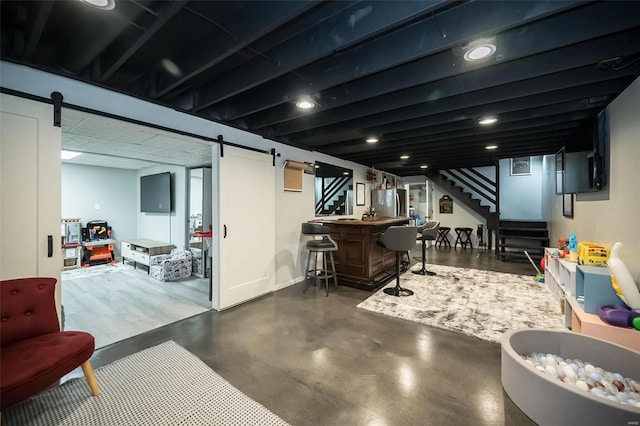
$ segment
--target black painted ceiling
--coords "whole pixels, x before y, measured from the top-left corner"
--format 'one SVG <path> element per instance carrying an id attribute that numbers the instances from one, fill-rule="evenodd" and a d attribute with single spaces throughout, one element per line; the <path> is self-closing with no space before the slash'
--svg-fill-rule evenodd
<path id="1" fill-rule="evenodd" d="M 232 1 L 188 1 L 116 0 L 113 10 L 100 10 L 77 0 L 51 1 L 1 1 L 2 59 L 90 82 L 249 131 L 283 143 L 325 153 L 403 176 L 421 174 L 420 165 L 428 165 L 430 170 L 491 165 L 499 158 L 553 153 L 565 145 L 570 149 L 591 148 L 589 127 L 595 115 L 640 74 L 640 1 Z M 491 58 L 476 63 L 466 62 L 463 57 L 468 44 L 479 38 L 492 39 L 498 49 Z M 317 107 L 305 113 L 294 105 L 304 95 L 313 100 Z M 498 124 L 480 127 L 476 120 L 485 115 L 498 116 Z M 379 143 L 367 144 L 363 140 L 371 134 L 380 137 Z M 485 150 L 485 145 L 499 145 L 495 151 Z"/>

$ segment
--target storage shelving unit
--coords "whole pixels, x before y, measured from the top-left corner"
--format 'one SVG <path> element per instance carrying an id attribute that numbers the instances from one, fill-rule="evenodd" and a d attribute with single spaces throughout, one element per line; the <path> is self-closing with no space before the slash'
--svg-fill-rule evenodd
<path id="1" fill-rule="evenodd" d="M 545 284 L 561 304 L 561 308 L 565 315 L 565 326 L 575 332 L 609 341 L 634 350 L 640 352 L 640 331 L 633 328 L 618 327 L 603 322 L 598 315 L 584 312 L 584 306 L 576 298 L 576 293 L 579 289 L 580 295 L 584 294 L 584 280 L 602 280 L 603 272 L 607 269 L 599 266 L 597 271 L 592 271 L 590 266 L 586 267 L 566 260 L 553 257 L 552 253 L 557 249 L 553 248 L 545 248 Z M 577 284 L 578 279 L 583 283 Z"/>
<path id="2" fill-rule="evenodd" d="M 126 260 L 134 262 L 134 269 L 139 264 L 146 266 L 149 274 L 150 270 L 151 257 L 170 253 L 175 246 L 172 244 L 162 242 L 148 239 L 131 239 L 133 240 L 123 241 L 121 245 L 121 252 L 124 264 Z"/>
<path id="3" fill-rule="evenodd" d="M 80 268 L 82 260 L 82 250 L 80 226 L 80 218 L 63 218 L 61 221 L 61 234 L 62 238 L 61 242 L 62 264 L 62 271 Z"/>

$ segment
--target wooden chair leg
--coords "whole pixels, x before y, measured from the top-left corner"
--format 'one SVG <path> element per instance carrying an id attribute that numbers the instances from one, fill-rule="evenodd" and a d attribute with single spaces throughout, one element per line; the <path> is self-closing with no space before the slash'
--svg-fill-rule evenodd
<path id="1" fill-rule="evenodd" d="M 81 366 L 87 382 L 90 388 L 93 395 L 96 396 L 100 394 L 100 390 L 92 368 L 89 359 L 81 365 Z"/>

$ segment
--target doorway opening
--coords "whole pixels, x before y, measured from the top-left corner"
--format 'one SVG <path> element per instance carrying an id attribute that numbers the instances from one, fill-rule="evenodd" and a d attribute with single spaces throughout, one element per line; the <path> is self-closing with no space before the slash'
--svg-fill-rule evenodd
<path id="1" fill-rule="evenodd" d="M 72 159 L 62 160 L 62 218 L 78 220 L 82 229 L 76 250 L 80 253 L 79 265 L 62 265 L 61 282 L 65 329 L 89 331 L 96 339 L 96 347 L 102 347 L 149 330 L 210 310 L 210 269 L 193 274 L 194 257 L 191 252 L 195 247 L 185 229 L 190 226 L 190 205 L 194 204 L 190 192 L 190 170 L 201 170 L 201 191 L 198 201 L 201 219 L 211 221 L 211 170 L 212 144 L 201 139 L 68 108 L 62 108 L 62 149 L 81 154 Z M 168 213 L 143 212 L 140 203 L 140 184 L 142 176 L 170 174 L 171 207 Z M 95 240 L 86 224 L 105 223 L 110 232 L 109 253 L 102 262 L 85 262 L 85 254 L 88 248 L 104 242 Z M 190 267 L 180 262 L 180 276 L 163 275 L 155 268 L 162 266 L 173 249 L 189 253 Z M 199 243 L 201 247 L 204 242 L 201 235 Z"/>
<path id="2" fill-rule="evenodd" d="M 432 216 L 430 212 L 428 198 L 427 183 L 413 184 L 408 184 L 409 208 L 409 215 L 415 218 L 417 225 L 421 225 Z"/>

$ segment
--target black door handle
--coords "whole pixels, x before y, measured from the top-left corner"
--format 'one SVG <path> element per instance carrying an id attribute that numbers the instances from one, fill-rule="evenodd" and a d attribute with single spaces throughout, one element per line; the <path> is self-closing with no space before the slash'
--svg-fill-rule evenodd
<path id="1" fill-rule="evenodd" d="M 52 235 L 48 235 L 48 243 L 47 241 L 48 247 L 48 255 L 47 255 L 49 258 L 53 256 L 53 237 Z"/>
<path id="2" fill-rule="evenodd" d="M 227 234 L 227 229 L 226 225 L 223 225 L 224 229 L 223 239 L 224 238 L 226 238 Z"/>

